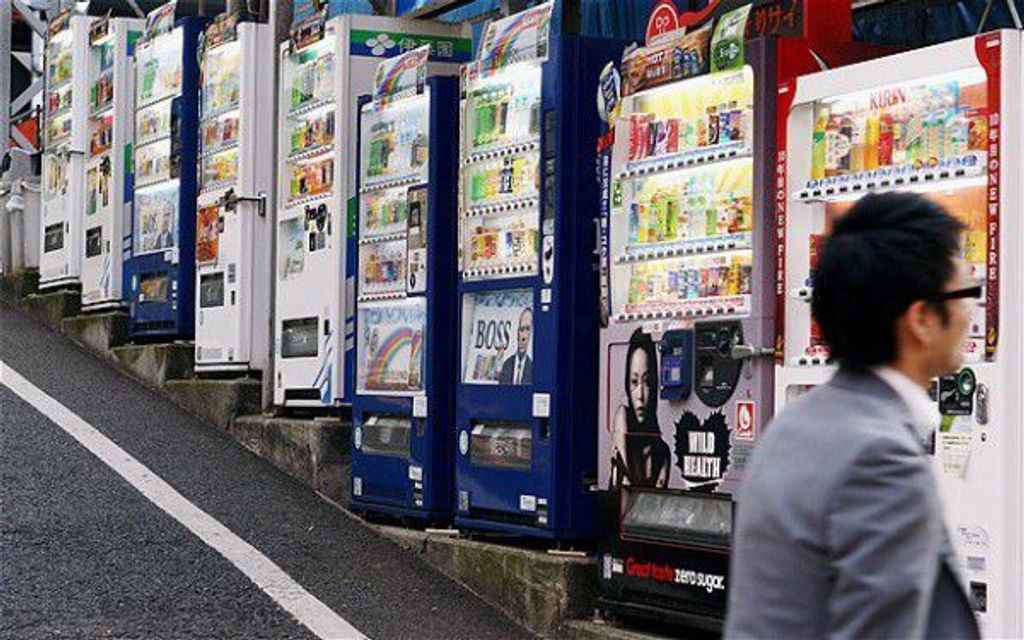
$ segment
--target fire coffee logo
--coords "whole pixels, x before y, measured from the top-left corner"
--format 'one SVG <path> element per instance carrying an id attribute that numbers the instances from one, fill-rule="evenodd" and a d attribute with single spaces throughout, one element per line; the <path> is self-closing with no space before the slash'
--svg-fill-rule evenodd
<path id="1" fill-rule="evenodd" d="M 676 424 L 675 448 L 676 458 L 676 465 L 680 470 L 688 490 L 711 492 L 720 484 L 728 467 L 730 450 L 729 431 L 725 416 L 720 410 L 709 415 L 703 422 L 692 412 L 685 412 Z"/>

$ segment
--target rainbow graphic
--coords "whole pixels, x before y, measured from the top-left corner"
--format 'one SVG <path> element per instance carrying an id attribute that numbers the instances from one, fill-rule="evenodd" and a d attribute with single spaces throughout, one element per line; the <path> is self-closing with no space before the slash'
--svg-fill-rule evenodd
<path id="1" fill-rule="evenodd" d="M 509 17 L 507 23 L 496 22 L 493 26 L 495 36 L 482 57 L 482 70 L 492 72 L 509 63 L 510 54 L 516 50 L 515 45 L 521 35 L 529 30 L 535 28 L 539 30 L 539 26 L 550 18 L 553 5 L 548 3 Z"/>
<path id="2" fill-rule="evenodd" d="M 402 327 L 389 334 L 374 353 L 369 356 L 368 361 L 366 384 L 367 388 L 394 388 L 398 378 L 406 379 L 410 378 L 411 368 L 418 360 L 422 348 L 423 338 L 423 332 L 414 330 L 408 327 Z M 404 361 L 407 371 L 403 372 L 399 369 Z"/>
<path id="3" fill-rule="evenodd" d="M 409 87 L 401 85 L 401 81 L 408 71 L 415 71 L 428 61 L 430 53 L 430 45 L 425 45 L 402 55 L 395 59 L 384 62 L 379 66 L 376 93 L 376 100 L 380 106 L 384 106 L 400 92 L 405 92 Z M 415 87 L 415 79 L 412 86 Z"/>

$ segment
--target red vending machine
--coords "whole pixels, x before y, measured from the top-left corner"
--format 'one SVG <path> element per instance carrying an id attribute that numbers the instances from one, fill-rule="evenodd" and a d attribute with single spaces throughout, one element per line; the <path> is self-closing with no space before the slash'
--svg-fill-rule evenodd
<path id="1" fill-rule="evenodd" d="M 720 627 L 725 608 L 735 497 L 749 455 L 773 410 L 775 311 L 776 88 L 781 80 L 868 55 L 851 41 L 851 13 L 848 1 L 711 2 L 703 12 L 680 14 L 670 0 L 661 1 L 650 16 L 646 44 L 625 50 L 620 64 L 606 67 L 597 96 L 607 128 L 599 143 L 603 321 L 600 344 L 599 475 L 608 531 L 600 562 L 603 607 L 621 615 L 650 617 L 710 629 Z"/>
<path id="2" fill-rule="evenodd" d="M 778 242 L 775 402 L 778 408 L 834 375 L 828 348 L 810 313 L 817 256 L 830 229 L 864 194 L 882 191 L 914 191 L 942 205 L 964 224 L 960 255 L 985 293 L 973 303 L 961 369 L 932 382 L 932 399 L 939 427 L 934 435 L 933 470 L 964 589 L 969 594 L 985 638 L 1024 638 L 1024 491 L 1021 460 L 1024 453 L 1024 357 L 1021 340 L 1024 312 L 1020 290 L 1024 237 L 1021 147 L 1024 118 L 1021 32 L 1004 29 L 795 79 L 779 85 L 779 175 L 783 178 L 776 201 Z"/>

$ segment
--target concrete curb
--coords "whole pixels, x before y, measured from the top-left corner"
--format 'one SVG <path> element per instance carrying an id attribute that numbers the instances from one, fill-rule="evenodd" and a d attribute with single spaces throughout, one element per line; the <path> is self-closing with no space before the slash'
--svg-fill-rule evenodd
<path id="1" fill-rule="evenodd" d="M 120 367 L 140 379 L 155 387 L 161 388 L 171 381 L 191 378 L 193 374 L 194 360 L 194 348 L 191 344 L 174 343 L 170 344 L 130 345 L 114 347 L 109 353 Z"/>
<path id="2" fill-rule="evenodd" d="M 40 294 L 31 294 L 25 297 L 21 306 L 33 317 L 54 331 L 61 332 L 63 319 L 69 317 L 77 315 L 80 311 L 80 294 L 76 291 L 57 291 Z"/>
<path id="3" fill-rule="evenodd" d="M 221 380 L 184 379 L 168 381 L 163 387 L 166 393 L 181 407 L 193 415 L 231 434 L 236 416 L 251 414 L 261 409 L 262 386 L 260 382 L 252 379 Z"/>
<path id="4" fill-rule="evenodd" d="M 38 271 L 33 270 L 0 275 L 0 302 L 20 306 L 23 302 L 23 298 L 28 296 L 37 292 L 39 277 Z"/>
<path id="5" fill-rule="evenodd" d="M 613 623 L 594 619 L 587 620 L 572 620 L 565 624 L 561 637 L 565 640 L 668 640 L 673 637 L 679 637 L 637 631 L 625 628 Z M 704 635 L 694 637 L 704 638 Z"/>
<path id="6" fill-rule="evenodd" d="M 334 418 L 306 420 L 247 415 L 236 419 L 228 429 L 232 436 L 246 448 L 271 462 L 275 467 L 305 483 L 332 501 L 344 506 L 348 505 L 350 492 L 349 487 L 351 423 Z"/>
<path id="7" fill-rule="evenodd" d="M 80 315 L 63 319 L 61 326 L 62 332 L 76 342 L 103 356 L 110 358 L 112 355 L 110 350 L 126 342 L 128 337 L 128 316 L 123 310 L 91 315 Z"/>
<path id="8" fill-rule="evenodd" d="M 545 552 L 471 540 L 401 528 L 381 526 L 377 529 L 404 548 L 417 552 L 433 565 L 518 621 L 528 629 L 545 637 L 563 638 L 564 626 L 568 620 L 593 615 L 598 590 L 596 560 L 592 557 L 574 557 L 555 555 Z"/>

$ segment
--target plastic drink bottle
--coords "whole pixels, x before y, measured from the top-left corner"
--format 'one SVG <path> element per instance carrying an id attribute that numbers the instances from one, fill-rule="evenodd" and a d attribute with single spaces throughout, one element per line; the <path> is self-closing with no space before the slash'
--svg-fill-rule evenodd
<path id="1" fill-rule="evenodd" d="M 855 119 L 851 118 L 850 150 L 849 155 L 849 169 L 853 172 L 864 171 L 867 158 L 867 131 L 868 123 L 859 117 Z"/>
<path id="2" fill-rule="evenodd" d="M 877 112 L 873 112 L 868 118 L 866 126 L 866 137 L 864 155 L 864 170 L 873 170 L 879 167 L 880 119 Z"/>
<path id="3" fill-rule="evenodd" d="M 811 175 L 812 179 L 819 180 L 825 177 L 826 151 L 826 129 L 828 125 L 828 109 L 820 105 L 815 122 L 812 137 L 812 162 Z"/>

